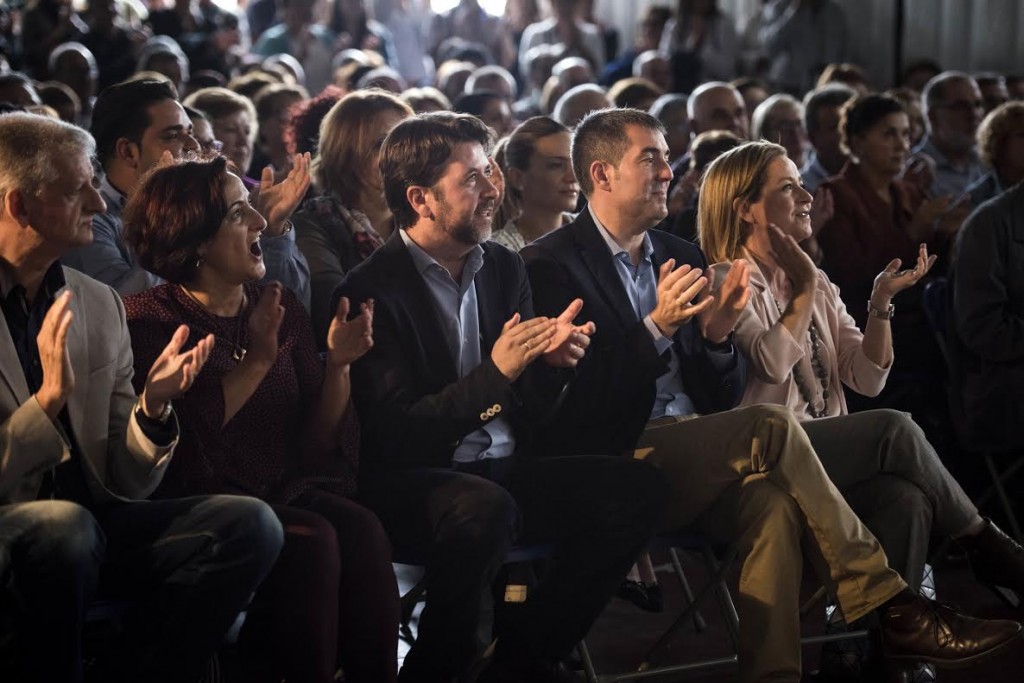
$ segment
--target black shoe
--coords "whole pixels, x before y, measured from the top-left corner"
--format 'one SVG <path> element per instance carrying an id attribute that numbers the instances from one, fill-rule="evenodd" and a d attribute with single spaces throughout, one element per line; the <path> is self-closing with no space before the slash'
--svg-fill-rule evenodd
<path id="1" fill-rule="evenodd" d="M 476 679 L 476 683 L 586 683 L 586 679 L 577 673 L 570 670 L 560 662 L 552 662 L 544 660 L 537 660 L 511 663 L 492 659 L 488 665 L 484 668 Z"/>
<path id="2" fill-rule="evenodd" d="M 664 611 L 664 601 L 661 586 L 657 583 L 646 585 L 642 582 L 625 579 L 620 585 L 616 592 L 616 597 L 629 601 L 641 609 L 649 612 L 658 613 Z"/>
<path id="3" fill-rule="evenodd" d="M 980 660 L 1017 641 L 1021 632 L 1021 624 L 1008 620 L 982 620 L 961 615 L 945 605 L 918 596 L 910 602 L 889 607 L 881 617 L 882 642 L 886 658 L 892 662 L 928 662 L 940 667 L 954 667 L 967 665 Z"/>
<path id="4" fill-rule="evenodd" d="M 1021 598 L 1024 598 L 1024 548 L 998 528 L 991 520 L 986 519 L 986 525 L 977 535 L 959 539 L 959 543 L 966 553 L 972 570 L 977 579 L 994 590 L 999 597 L 1015 608 L 1019 607 Z M 999 588 L 1010 590 L 1017 595 L 1009 595 Z"/>

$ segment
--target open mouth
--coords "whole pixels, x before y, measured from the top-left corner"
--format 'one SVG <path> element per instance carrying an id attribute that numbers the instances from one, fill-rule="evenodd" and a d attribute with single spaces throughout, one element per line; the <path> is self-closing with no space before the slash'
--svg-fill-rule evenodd
<path id="1" fill-rule="evenodd" d="M 251 243 L 249 249 L 250 253 L 256 258 L 261 259 L 263 254 L 259 239 Z"/>
<path id="2" fill-rule="evenodd" d="M 490 204 L 481 207 L 476 211 L 476 215 L 490 219 L 493 215 L 495 206 L 494 203 L 488 203 Z"/>

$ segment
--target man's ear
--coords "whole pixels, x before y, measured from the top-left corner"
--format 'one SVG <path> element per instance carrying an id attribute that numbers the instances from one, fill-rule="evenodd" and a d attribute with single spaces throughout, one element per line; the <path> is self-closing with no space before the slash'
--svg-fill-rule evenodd
<path id="1" fill-rule="evenodd" d="M 406 189 L 406 196 L 407 200 L 419 217 L 427 219 L 434 219 L 434 214 L 427 200 L 428 189 L 421 186 L 411 185 Z"/>
<path id="2" fill-rule="evenodd" d="M 595 160 L 591 164 L 588 170 L 592 183 L 595 189 L 600 189 L 606 191 L 610 191 L 610 173 L 611 165 L 603 161 Z"/>
<path id="3" fill-rule="evenodd" d="M 132 168 L 139 171 L 141 159 L 141 151 L 140 146 L 123 137 L 117 139 L 114 150 L 116 159 L 117 158 Z"/>
<path id="4" fill-rule="evenodd" d="M 23 227 L 29 225 L 30 221 L 23 191 L 16 188 L 8 191 L 3 200 L 3 206 L 4 214 L 10 217 Z"/>

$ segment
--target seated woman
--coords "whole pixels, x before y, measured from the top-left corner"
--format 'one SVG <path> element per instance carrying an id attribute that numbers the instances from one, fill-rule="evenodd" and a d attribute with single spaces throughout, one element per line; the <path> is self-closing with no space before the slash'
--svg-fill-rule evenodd
<path id="1" fill-rule="evenodd" d="M 500 165 L 505 175 L 506 193 L 501 210 L 496 215 L 507 216 L 508 220 L 493 233 L 492 240 L 517 252 L 528 244 L 568 222 L 576 208 L 579 195 L 579 187 L 574 174 L 570 157 L 570 133 L 568 128 L 548 117 L 539 116 L 531 118 L 517 126 L 504 144 Z"/>
<path id="2" fill-rule="evenodd" d="M 297 242 L 309 265 L 311 280 L 311 316 L 317 341 L 322 346 L 335 311 L 330 310 L 331 296 L 347 272 L 380 247 L 393 231 L 392 216 L 385 201 L 378 166 L 378 152 L 385 136 L 399 122 L 413 115 L 412 109 L 394 95 L 379 90 L 355 91 L 333 105 L 320 124 L 318 153 L 313 162 L 314 181 L 320 196 L 308 200 L 293 218 Z"/>
<path id="3" fill-rule="evenodd" d="M 357 466 L 357 424 L 349 406 L 349 366 L 372 346 L 372 302 L 349 323 L 347 301 L 341 301 L 328 329 L 326 363 L 318 355 L 308 318 L 297 298 L 278 284 L 256 285 L 265 272 L 259 238 L 267 223 L 251 206 L 242 179 L 226 171 L 225 158 L 160 167 L 146 178 L 125 209 L 125 236 L 144 266 L 168 282 L 125 300 L 138 382 L 180 322 L 187 322 L 195 339 L 211 333 L 216 340 L 209 361 L 190 391 L 174 404 L 182 425 L 178 452 L 157 496 L 231 492 L 255 496 L 271 503 L 286 529 L 285 551 L 253 601 L 240 641 L 244 662 L 254 666 L 244 680 L 332 682 L 340 665 L 348 681 L 395 681 L 399 601 L 388 540 L 376 516 L 350 499 L 354 492 Z"/>
<path id="4" fill-rule="evenodd" d="M 977 133 L 978 151 L 984 165 L 989 168 L 989 172 L 965 190 L 971 196 L 971 205 L 976 207 L 1024 180 L 1024 102 L 1014 101 L 999 106 L 988 114 L 979 126 Z"/>
<path id="5" fill-rule="evenodd" d="M 893 359 L 891 322 L 893 295 L 917 283 L 936 261 L 921 244 L 914 269 L 900 271 L 901 260 L 894 259 L 874 278 L 867 325 L 863 333 L 848 313 L 836 287 L 797 244 L 811 234 L 811 195 L 802 188 L 799 171 L 780 145 L 755 141 L 728 152 L 707 167 L 702 186 L 699 220 L 700 242 L 713 266 L 713 291 L 730 278 L 749 278 L 749 298 L 734 331 L 734 344 L 748 359 L 747 386 L 741 404 L 774 403 L 790 407 L 800 419 L 826 471 L 882 545 L 891 564 L 914 588 L 919 583 L 931 534 L 955 537 L 968 552 L 975 572 L 982 582 L 1008 587 L 1024 596 L 1024 550 L 979 513 L 944 466 L 909 414 L 885 409 L 848 414 L 840 381 L 859 393 L 876 394 L 883 388 Z"/>

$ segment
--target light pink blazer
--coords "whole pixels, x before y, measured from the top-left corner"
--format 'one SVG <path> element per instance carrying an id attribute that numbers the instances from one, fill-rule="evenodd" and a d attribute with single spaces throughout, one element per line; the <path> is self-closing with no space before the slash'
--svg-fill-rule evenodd
<path id="1" fill-rule="evenodd" d="M 762 403 L 780 404 L 790 407 L 800 420 L 813 418 L 794 379 L 793 368 L 800 363 L 801 375 L 811 383 L 817 406 L 821 404 L 821 387 L 813 372 L 809 337 L 797 340 L 780 321 L 781 316 L 764 276 L 751 257 L 746 257 L 751 269 L 750 283 L 751 297 L 737 324 L 733 341 L 748 360 L 747 386 L 740 405 L 745 406 Z M 827 416 L 837 416 L 848 412 L 840 382 L 863 396 L 875 396 L 883 389 L 889 373 L 889 367 L 880 367 L 865 356 L 861 346 L 863 334 L 847 311 L 836 286 L 819 269 L 812 315 L 822 336 L 821 358 L 831 374 Z M 712 289 L 717 292 L 732 264 L 725 262 L 712 265 Z"/>

